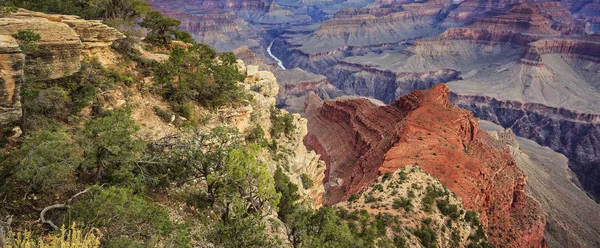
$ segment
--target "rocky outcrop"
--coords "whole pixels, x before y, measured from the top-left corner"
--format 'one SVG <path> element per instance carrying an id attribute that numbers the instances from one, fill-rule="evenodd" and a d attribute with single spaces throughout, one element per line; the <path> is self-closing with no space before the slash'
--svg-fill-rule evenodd
<path id="1" fill-rule="evenodd" d="M 476 234 L 481 227 L 463 217 L 461 213 L 467 213 L 468 210 L 464 208 L 462 201 L 458 196 L 448 189 L 436 178 L 425 172 L 419 166 L 409 165 L 399 169 L 394 173 L 380 176 L 377 183 L 367 189 L 352 202 L 342 202 L 335 206 L 346 208 L 349 212 L 367 210 L 371 217 L 375 217 L 380 214 L 394 216 L 401 224 L 397 226 L 391 223 L 386 225 L 386 236 L 392 239 L 396 236 L 401 235 L 407 239 L 406 247 L 422 247 L 421 239 L 411 230 L 419 230 L 423 224 L 424 220 L 430 220 L 429 227 L 436 233 L 435 242 L 440 247 L 468 247 L 487 242 L 487 236 L 476 238 Z M 455 206 L 459 214 L 459 218 L 452 218 L 434 208 L 427 210 L 424 201 L 427 194 L 434 191 L 443 192 L 438 200 L 446 199 L 448 203 Z M 405 208 L 397 202 L 408 202 Z"/>
<path id="2" fill-rule="evenodd" d="M 20 87 L 26 77 L 37 81 L 50 80 L 69 76 L 80 70 L 82 59 L 98 58 L 104 65 L 111 65 L 117 57 L 112 51 L 110 47 L 114 41 L 124 38 L 125 36 L 113 28 L 107 26 L 98 21 L 88 21 L 75 16 L 63 15 L 53 15 L 19 9 L 16 13 L 12 13 L 0 19 L 0 37 L 2 37 L 0 51 L 0 61 L 3 81 L 0 87 L 0 105 L 2 109 L 0 113 L 0 127 L 19 119 L 21 115 L 20 102 Z M 25 56 L 21 53 L 15 40 L 9 36 L 25 29 L 28 29 L 40 34 L 39 49 L 35 53 Z"/>
<path id="3" fill-rule="evenodd" d="M 20 87 L 24 81 L 24 66 L 25 56 L 21 52 L 17 43 L 12 37 L 4 35 L 0 35 L 0 116 L 0 127 L 7 125 L 20 119 L 22 114 L 20 98 Z"/>
<path id="4" fill-rule="evenodd" d="M 10 35 L 16 33 L 20 30 L 28 29 L 40 34 L 41 38 L 39 42 L 39 51 L 32 55 L 28 56 L 26 63 L 25 72 L 27 76 L 39 80 L 54 79 L 70 75 L 80 70 L 80 66 L 82 47 L 81 41 L 77 33 L 66 24 L 61 22 L 60 19 L 53 21 L 33 15 L 23 15 L 31 12 L 21 10 L 14 15 L 4 18 L 0 18 L 0 35 Z"/>
<path id="5" fill-rule="evenodd" d="M 429 90 L 412 92 L 387 106 L 377 107 L 364 100 L 344 100 L 320 103 L 313 95 L 307 103 L 306 114 L 308 121 L 309 133 L 305 140 L 306 145 L 324 157 L 327 164 L 324 204 L 331 205 L 348 198 L 351 194 L 359 192 L 372 183 L 375 178 L 386 172 L 393 172 L 402 167 L 415 164 L 439 180 L 462 199 L 466 208 L 479 212 L 484 226 L 488 232 L 490 241 L 494 246 L 521 247 L 545 247 L 543 235 L 545 220 L 538 204 L 524 194 L 527 180 L 504 145 L 491 139 L 485 132 L 479 132 L 478 123 L 471 113 L 453 106 L 448 99 L 449 89 L 441 83 Z"/>
<path id="6" fill-rule="evenodd" d="M 48 14 L 20 9 L 15 13 L 11 14 L 4 18 L 0 18 L 0 35 L 11 35 L 23 29 L 28 29 L 40 34 L 41 38 L 39 42 L 40 51 L 27 57 L 25 73 L 29 76 L 39 80 L 54 79 L 70 75 L 79 70 L 81 59 L 90 59 L 95 57 L 108 66 L 116 55 L 111 52 L 110 47 L 114 41 L 125 38 L 125 36 L 113 28 L 101 23 L 101 21 L 85 20 L 77 16 Z"/>

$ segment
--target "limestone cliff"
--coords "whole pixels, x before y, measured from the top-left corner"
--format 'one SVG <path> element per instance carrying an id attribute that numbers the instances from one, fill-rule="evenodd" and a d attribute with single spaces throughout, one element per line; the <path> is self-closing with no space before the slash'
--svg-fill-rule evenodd
<path id="1" fill-rule="evenodd" d="M 0 127 L 19 120 L 22 114 L 20 98 L 20 88 L 24 80 L 24 72 L 23 72 L 25 57 L 21 52 L 16 41 L 12 37 L 4 35 L 0 35 L 0 75 L 1 79 L 0 84 Z"/>
<path id="2" fill-rule="evenodd" d="M 2 69 L 2 83 L 0 87 L 0 127 L 19 120 L 21 116 L 20 87 L 26 77 L 36 81 L 40 81 L 65 77 L 79 71 L 82 59 L 98 58 L 105 65 L 113 64 L 114 60 L 118 57 L 110 48 L 113 42 L 126 37 L 115 29 L 107 26 L 98 21 L 92 21 L 84 20 L 76 16 L 62 15 L 53 15 L 19 9 L 16 13 L 12 13 L 0 19 L 0 49 Z M 15 40 L 9 36 L 23 29 L 28 29 L 40 34 L 39 51 L 25 56 L 21 53 Z"/>

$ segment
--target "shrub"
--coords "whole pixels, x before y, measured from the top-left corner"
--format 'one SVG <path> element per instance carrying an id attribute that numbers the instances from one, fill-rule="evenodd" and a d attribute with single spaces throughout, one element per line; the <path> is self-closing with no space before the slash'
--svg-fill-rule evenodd
<path id="1" fill-rule="evenodd" d="M 289 113 L 285 113 L 276 107 L 272 107 L 270 113 L 270 118 L 272 126 L 271 127 L 271 136 L 275 138 L 279 138 L 282 133 L 289 137 L 293 132 L 296 128 L 293 115 Z"/>
<path id="2" fill-rule="evenodd" d="M 286 216 L 293 213 L 296 209 L 296 204 L 294 203 L 300 199 L 300 195 L 297 194 L 298 189 L 297 185 L 291 182 L 288 176 L 284 174 L 283 170 L 279 166 L 274 174 L 275 186 L 276 191 L 281 194 L 281 197 L 278 206 L 279 211 L 278 215 L 280 219 L 285 220 Z"/>
<path id="3" fill-rule="evenodd" d="M 40 46 L 36 43 L 41 39 L 40 34 L 36 33 L 31 30 L 27 29 L 24 30 L 20 30 L 19 29 L 17 33 L 11 35 L 11 36 L 19 41 L 19 47 L 23 53 L 28 54 L 32 54 L 37 52 Z"/>
<path id="4" fill-rule="evenodd" d="M 410 211 L 412 208 L 412 203 L 410 199 L 407 199 L 403 197 L 399 197 L 401 198 L 394 199 L 394 201 L 392 205 L 393 208 L 396 209 L 403 208 L 406 212 L 410 212 Z"/>
<path id="5" fill-rule="evenodd" d="M 98 229 L 93 228 L 89 231 L 82 230 L 77 224 L 73 223 L 70 228 L 67 229 L 64 225 L 61 228 L 59 233 L 50 234 L 40 239 L 34 239 L 31 232 L 27 231 L 20 233 L 9 232 L 6 238 L 6 248 L 28 247 L 49 248 L 63 247 L 86 248 L 93 248 L 100 247 L 100 242 L 101 234 Z"/>
<path id="6" fill-rule="evenodd" d="M 348 199 L 349 202 L 354 202 L 359 199 L 358 195 L 354 194 L 352 194 Z"/>
<path id="7" fill-rule="evenodd" d="M 383 175 L 382 180 L 382 182 L 384 182 L 388 180 L 388 179 L 392 177 L 393 174 L 389 172 L 387 172 Z"/>
<path id="8" fill-rule="evenodd" d="M 167 210 L 156 205 L 149 203 L 142 197 L 134 194 L 131 189 L 114 187 L 104 189 L 97 189 L 72 205 L 71 210 L 71 215 L 74 220 L 87 225 L 102 228 L 105 232 L 104 240 L 111 240 L 115 238 L 126 236 L 132 238 L 148 241 L 167 238 L 177 226 L 170 221 Z"/>
<path id="9" fill-rule="evenodd" d="M 304 173 L 302 175 L 301 173 L 301 178 L 302 184 L 304 189 L 308 189 L 312 187 L 314 183 L 310 176 L 308 174 Z"/>
<path id="10" fill-rule="evenodd" d="M 156 115 L 165 122 L 170 123 L 173 116 L 173 114 L 160 108 L 159 106 L 154 106 L 153 109 Z"/>
<path id="11" fill-rule="evenodd" d="M 427 225 L 420 225 L 422 226 L 418 229 L 414 231 L 415 237 L 416 235 L 419 239 L 422 245 L 427 248 L 434 248 L 438 247 L 437 242 L 437 234 Z"/>
<path id="12" fill-rule="evenodd" d="M 13 176 L 12 178 L 18 182 L 27 182 L 30 189 L 35 191 L 40 190 L 47 190 L 63 184 L 67 179 L 69 174 L 75 171 L 81 160 L 80 154 L 82 149 L 72 140 L 64 129 L 59 129 L 55 130 L 46 130 L 38 131 L 26 137 L 23 144 L 20 149 L 10 154 L 8 158 L 0 162 L 0 166 L 8 169 Z"/>
<path id="13" fill-rule="evenodd" d="M 190 43 L 196 43 L 192 37 L 188 32 L 184 31 L 179 31 L 178 26 L 182 23 L 178 20 L 173 18 L 163 16 L 159 11 L 151 11 L 146 14 L 143 20 L 138 25 L 148 30 L 145 40 L 155 45 L 164 46 L 168 45 L 171 41 L 175 39 Z"/>
<path id="14" fill-rule="evenodd" d="M 199 102 L 203 106 L 214 109 L 229 103 L 235 103 L 240 101 L 244 98 L 241 90 L 236 83 L 242 80 L 243 76 L 238 72 L 235 61 L 216 61 L 217 53 L 211 48 L 205 45 L 200 44 L 196 44 L 187 50 L 179 47 L 174 48 L 170 55 L 169 60 L 159 65 L 156 69 L 154 74 L 159 91 L 166 99 L 176 105 L 180 105 L 192 100 Z M 178 112 L 176 107 L 172 108 Z"/>
<path id="15" fill-rule="evenodd" d="M 146 145 L 143 140 L 133 137 L 139 128 L 134 121 L 130 118 L 131 112 L 130 106 L 109 112 L 106 116 L 88 121 L 83 129 L 79 132 L 79 139 L 84 151 L 83 167 L 95 175 L 96 179 L 113 184 L 126 185 L 133 187 L 139 187 L 134 170 L 134 165 L 138 160 L 146 149 Z"/>

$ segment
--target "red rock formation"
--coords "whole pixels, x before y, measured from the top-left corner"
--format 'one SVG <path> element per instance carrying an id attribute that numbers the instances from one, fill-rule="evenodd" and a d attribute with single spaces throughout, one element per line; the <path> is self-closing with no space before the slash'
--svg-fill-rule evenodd
<path id="1" fill-rule="evenodd" d="M 462 199 L 466 207 L 479 212 L 482 222 L 488 233 L 491 245 L 502 247 L 545 247 L 544 234 L 545 220 L 538 203 L 525 195 L 526 177 L 517 167 L 506 146 L 489 137 L 486 132 L 479 132 L 478 121 L 467 111 L 454 106 L 448 100 L 449 89 L 443 84 L 439 84 L 428 90 L 412 92 L 387 106 L 377 107 L 362 99 L 321 102 L 312 95 L 307 103 L 306 110 L 309 133 L 305 139 L 306 146 L 327 158 L 325 205 L 331 205 L 346 199 L 352 194 L 360 192 L 381 174 L 409 165 L 418 164 L 426 172 L 437 178 Z"/>

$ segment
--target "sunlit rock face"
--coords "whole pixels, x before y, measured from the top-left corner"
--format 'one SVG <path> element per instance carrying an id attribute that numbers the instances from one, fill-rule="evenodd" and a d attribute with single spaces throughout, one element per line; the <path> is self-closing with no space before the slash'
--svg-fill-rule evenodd
<path id="1" fill-rule="evenodd" d="M 545 219 L 539 204 L 524 194 L 527 180 L 523 172 L 519 170 L 507 147 L 503 144 L 495 141 L 485 132 L 479 130 L 477 121 L 470 112 L 454 106 L 449 101 L 449 89 L 442 83 L 428 90 L 411 92 L 390 105 L 377 107 L 364 99 L 329 101 L 322 102 L 312 93 L 307 100 L 306 116 L 308 120 L 309 133 L 305 139 L 305 144 L 322 156 L 327 164 L 324 204 L 331 205 L 344 200 L 367 187 L 380 175 L 408 165 L 419 165 L 424 171 L 437 178 L 462 199 L 466 208 L 478 211 L 488 232 L 490 241 L 493 245 L 515 247 L 545 247 L 544 233 Z"/>
<path id="2" fill-rule="evenodd" d="M 2 83 L 0 87 L 0 127 L 16 121 L 21 117 L 20 89 L 25 77 L 35 81 L 41 81 L 67 77 L 80 70 L 82 60 L 96 58 L 105 65 L 112 64 L 116 58 L 110 47 L 114 41 L 124 38 L 125 36 L 113 28 L 107 26 L 99 21 L 91 21 L 82 19 L 76 16 L 47 14 L 20 9 L 15 13 L 11 13 L 0 19 L 0 59 Z M 17 43 L 11 36 L 21 30 L 27 29 L 39 34 L 41 39 L 37 42 L 39 46 L 39 50 L 25 56 L 21 52 Z"/>

